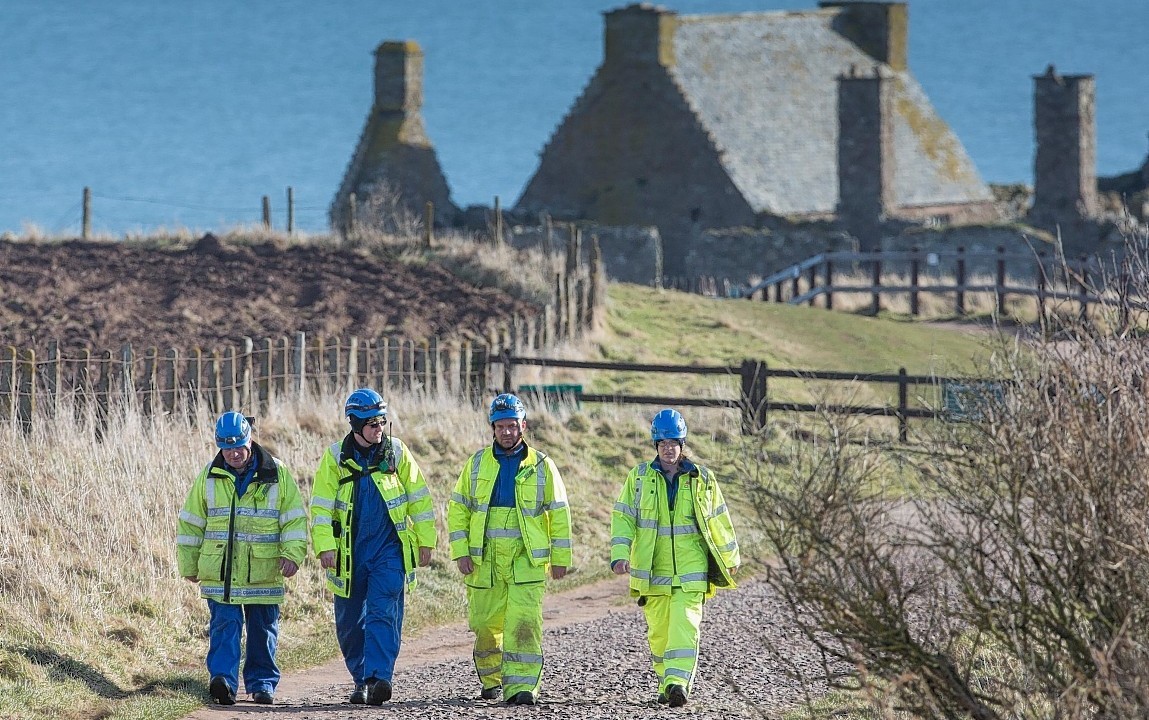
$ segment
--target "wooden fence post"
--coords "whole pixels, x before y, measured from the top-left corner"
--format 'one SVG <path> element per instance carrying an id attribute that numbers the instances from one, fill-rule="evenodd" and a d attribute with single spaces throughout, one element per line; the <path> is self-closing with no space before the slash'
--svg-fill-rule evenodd
<path id="1" fill-rule="evenodd" d="M 426 201 L 424 209 L 424 246 L 429 249 L 433 247 L 434 238 L 433 237 L 434 231 L 433 227 L 434 223 L 434 204 L 430 201 Z"/>
<path id="2" fill-rule="evenodd" d="M 165 352 L 165 367 L 163 375 L 164 390 L 161 394 L 161 403 L 166 413 L 173 413 L 176 409 L 180 392 L 179 366 L 180 356 L 179 350 L 175 348 L 168 348 Z"/>
<path id="3" fill-rule="evenodd" d="M 11 420 L 16 417 L 18 378 L 18 350 L 13 346 L 8 346 L 5 350 L 3 364 L 0 368 L 3 382 L 0 391 L 4 397 L 4 419 Z"/>
<path id="4" fill-rule="evenodd" d="M 102 440 L 107 430 L 110 414 L 110 398 L 112 390 L 112 380 L 114 356 L 112 350 L 105 350 L 100 357 L 100 376 L 96 391 L 96 435 L 98 440 Z"/>
<path id="5" fill-rule="evenodd" d="M 286 190 L 287 202 L 286 231 L 289 236 L 294 233 L 294 194 L 292 186 L 288 186 Z"/>
<path id="6" fill-rule="evenodd" d="M 237 365 L 240 376 L 239 381 L 241 389 L 241 405 L 247 413 L 257 414 L 258 410 L 254 402 L 253 381 L 253 361 L 254 341 L 250 336 L 243 336 L 242 354 Z"/>
<path id="7" fill-rule="evenodd" d="M 500 246 L 504 243 L 503 218 L 500 203 L 500 198 L 495 195 L 494 202 L 494 215 L 493 244 Z"/>
<path id="8" fill-rule="evenodd" d="M 833 262 L 828 258 L 825 262 L 825 282 L 827 289 L 825 296 L 825 309 L 833 309 L 833 294 L 832 290 L 833 286 Z"/>
<path id="9" fill-rule="evenodd" d="M 908 399 L 908 392 L 907 371 L 903 366 L 898 372 L 898 407 L 897 411 L 898 431 L 899 441 L 905 443 L 908 436 L 908 421 L 907 417 Z"/>
<path id="10" fill-rule="evenodd" d="M 158 389 L 157 376 L 159 360 L 159 350 L 155 347 L 150 345 L 145 352 L 144 359 L 144 367 L 139 389 L 142 394 L 141 406 L 146 417 L 162 412 L 158 409 L 160 405 L 156 396 Z"/>
<path id="11" fill-rule="evenodd" d="M 741 363 L 741 399 L 742 431 L 744 435 L 755 435 L 766 426 L 767 400 L 767 366 L 765 362 L 746 359 Z"/>
<path id="12" fill-rule="evenodd" d="M 999 317 L 1005 317 L 1007 313 L 1006 310 L 1006 265 L 1004 257 L 1005 250 L 1005 246 L 997 246 L 998 257 L 996 261 L 995 296 L 996 312 Z"/>
<path id="13" fill-rule="evenodd" d="M 52 340 L 49 344 L 44 386 L 47 396 L 43 404 L 48 417 L 55 418 L 59 417 L 62 387 L 62 360 L 58 340 Z"/>
<path id="14" fill-rule="evenodd" d="M 306 385 L 306 359 L 307 355 L 306 344 L 306 336 L 304 332 L 300 331 L 296 333 L 296 339 L 294 351 L 294 363 L 293 370 L 295 374 L 295 380 L 293 390 L 297 399 L 301 399 L 305 397 Z"/>
<path id="15" fill-rule="evenodd" d="M 89 240 L 91 236 L 91 191 L 89 186 L 84 186 L 82 194 L 82 217 L 81 236 L 83 240 Z"/>
<path id="16" fill-rule="evenodd" d="M 872 285 L 874 289 L 872 293 L 871 302 L 871 314 L 876 317 L 880 311 L 880 291 L 882 271 L 882 263 L 881 259 L 876 259 L 872 261 Z"/>
<path id="17" fill-rule="evenodd" d="M 262 224 L 264 228 L 270 230 L 272 226 L 271 216 L 270 199 L 268 195 L 263 195 L 261 203 L 262 205 Z"/>
<path id="18" fill-rule="evenodd" d="M 910 297 L 910 312 L 911 316 L 918 316 L 920 312 L 919 281 L 920 267 L 919 248 L 915 246 L 911 251 L 913 254 L 911 258 L 910 271 L 910 282 L 911 286 Z"/>
<path id="19" fill-rule="evenodd" d="M 955 314 L 959 316 L 965 316 L 965 289 L 966 281 L 965 248 L 960 246 L 957 249 L 958 256 L 956 262 L 955 278 L 957 287 L 955 298 Z"/>
<path id="20" fill-rule="evenodd" d="M 1045 252 L 1039 252 L 1038 255 L 1037 273 L 1036 277 L 1037 283 L 1037 294 L 1036 298 L 1037 306 L 1038 322 L 1043 336 L 1046 336 L 1048 330 L 1046 319 L 1046 287 L 1047 279 L 1044 262 L 1045 256 Z"/>
<path id="21" fill-rule="evenodd" d="M 1088 307 L 1089 287 L 1091 283 L 1091 279 L 1087 257 L 1082 255 L 1079 260 L 1078 282 L 1077 282 L 1079 294 L 1079 322 L 1083 324 L 1087 321 L 1088 311 Z"/>
<path id="22" fill-rule="evenodd" d="M 121 372 L 120 376 L 122 385 L 120 394 L 124 410 L 130 410 L 136 406 L 136 395 L 134 375 L 134 353 L 131 343 L 124 343 L 121 349 Z"/>
<path id="23" fill-rule="evenodd" d="M 26 434 L 31 433 L 36 404 L 36 354 L 34 349 L 27 349 L 23 362 L 19 363 L 17 392 L 19 397 L 18 408 L 18 417 L 21 430 Z"/>

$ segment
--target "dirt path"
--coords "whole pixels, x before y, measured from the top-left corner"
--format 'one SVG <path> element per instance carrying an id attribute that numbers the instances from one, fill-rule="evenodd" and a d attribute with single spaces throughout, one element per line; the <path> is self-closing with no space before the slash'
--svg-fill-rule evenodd
<path id="1" fill-rule="evenodd" d="M 707 603 L 698 673 L 690 703 L 683 709 L 671 710 L 654 702 L 657 689 L 649 661 L 641 611 L 627 598 L 625 579 L 614 579 L 548 596 L 544 606 L 544 653 L 547 657 L 540 706 L 520 707 L 478 699 L 479 686 L 470 659 L 472 637 L 464 623 L 448 625 L 404 640 L 394 679 L 395 691 L 392 701 L 376 708 L 348 704 L 351 682 L 341 660 L 283 677 L 273 707 L 254 705 L 244 697 L 235 707 L 208 706 L 188 716 L 188 720 L 248 719 L 266 712 L 304 720 L 339 720 L 353 718 L 415 717 L 424 718 L 499 718 L 523 715 L 588 719 L 658 717 L 670 713 L 680 716 L 718 719 L 772 717 L 798 700 L 798 692 L 785 675 L 811 655 L 803 643 L 772 622 L 782 610 L 764 583 L 752 582 L 735 591 L 722 593 Z M 795 648 L 785 667 L 764 650 L 767 645 Z"/>

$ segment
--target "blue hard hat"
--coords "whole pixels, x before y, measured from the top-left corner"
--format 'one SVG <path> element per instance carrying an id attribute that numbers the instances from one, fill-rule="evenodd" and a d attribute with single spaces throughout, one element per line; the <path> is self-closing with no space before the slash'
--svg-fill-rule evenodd
<path id="1" fill-rule="evenodd" d="M 511 419 L 524 420 L 526 416 L 525 406 L 521 400 L 513 394 L 508 393 L 504 393 L 495 397 L 490 405 L 489 412 L 489 422 L 493 423 L 498 420 L 505 419 Z"/>
<path id="2" fill-rule="evenodd" d="M 350 394 L 345 404 L 345 414 L 350 419 L 366 420 L 377 417 L 387 418 L 387 404 L 377 392 L 369 388 L 360 388 Z"/>
<path id="3" fill-rule="evenodd" d="M 229 411 L 220 416 L 216 423 L 215 432 L 217 447 L 221 449 L 231 449 L 245 446 L 249 442 L 251 433 L 251 425 L 249 421 L 243 414 L 233 411 Z"/>
<path id="4" fill-rule="evenodd" d="M 664 409 L 655 415 L 651 424 L 651 435 L 653 442 L 657 444 L 660 440 L 675 439 L 683 441 L 687 438 L 687 426 L 683 417 L 678 411 L 671 409 Z"/>

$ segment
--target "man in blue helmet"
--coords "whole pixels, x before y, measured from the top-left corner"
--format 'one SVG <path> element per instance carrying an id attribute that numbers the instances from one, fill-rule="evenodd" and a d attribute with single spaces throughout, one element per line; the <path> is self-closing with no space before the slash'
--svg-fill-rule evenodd
<path id="1" fill-rule="evenodd" d="M 312 543 L 333 593 L 337 636 L 346 666 L 355 684 L 350 703 L 378 705 L 391 699 L 393 670 L 400 648 L 405 589 L 415 588 L 415 566 L 428 567 L 436 538 L 432 498 L 418 464 L 407 446 L 387 432 L 387 405 L 376 391 L 364 387 L 349 394 L 344 409 L 351 431 L 325 451 L 315 476 L 311 506 L 313 516 Z"/>
<path id="2" fill-rule="evenodd" d="M 696 671 L 704 599 L 711 596 L 717 588 L 732 588 L 740 562 L 739 550 L 729 513 L 716 478 L 710 470 L 684 456 L 687 426 L 680 412 L 666 408 L 655 415 L 651 425 L 651 435 L 657 457 L 632 469 L 623 485 L 612 514 L 611 569 L 617 574 L 630 576 L 630 593 L 644 609 L 654 670 L 659 683 L 658 701 L 678 708 L 686 703 Z"/>
<path id="3" fill-rule="evenodd" d="M 524 404 L 513 394 L 499 394 L 492 402 L 487 416 L 494 436 L 493 444 L 476 452 L 464 465 L 447 507 L 451 554 L 464 578 L 467 592 L 469 626 L 475 634 L 473 657 L 484 700 L 502 697 L 511 705 L 536 705 L 542 674 L 542 604 L 548 564 L 553 579 L 563 578 L 572 561 L 570 512 L 562 479 L 553 460 L 525 442 L 526 416 Z"/>
<path id="4" fill-rule="evenodd" d="M 207 599 L 210 614 L 209 645 L 206 662 L 210 677 L 209 692 L 217 704 L 235 704 L 241 653 L 241 638 L 246 625 L 247 651 L 243 666 L 243 685 L 255 703 L 271 704 L 281 675 L 275 659 L 278 638 L 280 606 L 284 598 L 284 578 L 294 576 L 306 555 L 307 518 L 299 488 L 284 464 L 251 439 L 251 422 L 237 411 L 222 414 L 215 425 L 217 456 L 196 478 L 179 515 L 177 545 L 179 574 L 200 587 L 201 596 Z"/>

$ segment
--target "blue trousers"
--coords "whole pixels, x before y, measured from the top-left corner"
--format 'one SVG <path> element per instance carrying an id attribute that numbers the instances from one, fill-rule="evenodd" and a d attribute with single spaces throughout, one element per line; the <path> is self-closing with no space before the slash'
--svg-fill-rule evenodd
<path id="1" fill-rule="evenodd" d="M 357 686 L 369 679 L 392 681 L 395 662 L 399 653 L 404 610 L 404 571 L 401 564 L 397 566 L 354 567 L 350 596 L 346 598 L 335 596 L 334 609 L 337 638 L 347 668 Z"/>
<path id="2" fill-rule="evenodd" d="M 238 678 L 241 653 L 241 640 L 246 624 L 247 650 L 243 665 L 244 686 L 247 693 L 263 692 L 274 693 L 281 675 L 275 660 L 279 628 L 280 606 L 276 604 L 247 604 L 239 605 L 219 603 L 209 599 L 210 622 L 209 627 L 209 647 L 205 663 L 210 677 L 222 675 L 232 690 L 238 692 Z"/>

